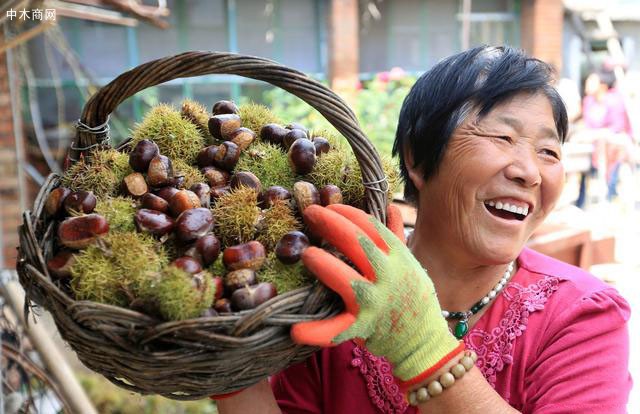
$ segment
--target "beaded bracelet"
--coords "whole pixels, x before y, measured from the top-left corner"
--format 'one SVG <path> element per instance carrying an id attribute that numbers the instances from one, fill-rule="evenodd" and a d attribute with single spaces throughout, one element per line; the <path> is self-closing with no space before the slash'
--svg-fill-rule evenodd
<path id="1" fill-rule="evenodd" d="M 431 381 L 426 387 L 421 387 L 410 392 L 408 396 L 409 404 L 412 406 L 416 406 L 427 401 L 431 398 L 441 394 L 444 390 L 453 386 L 456 380 L 461 378 L 474 366 L 477 359 L 477 355 L 474 351 L 468 350 L 456 365 L 452 366 L 449 372 L 444 373 L 436 380 Z"/>

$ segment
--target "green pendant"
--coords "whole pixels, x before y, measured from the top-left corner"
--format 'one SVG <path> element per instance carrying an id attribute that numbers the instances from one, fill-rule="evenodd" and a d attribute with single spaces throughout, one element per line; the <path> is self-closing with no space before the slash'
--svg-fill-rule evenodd
<path id="1" fill-rule="evenodd" d="M 454 334 L 457 339 L 461 339 L 467 334 L 468 330 L 468 324 L 467 320 L 460 320 L 455 326 L 454 330 Z"/>

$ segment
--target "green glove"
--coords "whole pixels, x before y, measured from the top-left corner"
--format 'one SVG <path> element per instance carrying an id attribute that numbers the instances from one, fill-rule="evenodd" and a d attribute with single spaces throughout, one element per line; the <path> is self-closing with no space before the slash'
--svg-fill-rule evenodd
<path id="1" fill-rule="evenodd" d="M 311 232 L 320 236 L 335 247 L 354 263 L 360 273 L 326 251 L 313 247 L 306 249 L 302 257 L 305 266 L 326 285 L 337 292 L 345 302 L 346 310 L 332 319 L 299 323 L 293 326 L 291 333 L 293 340 L 298 343 L 322 346 L 332 346 L 351 339 L 362 339 L 368 350 L 374 354 L 385 357 L 393 366 L 393 373 L 400 381 L 400 385 L 405 388 L 424 380 L 463 350 L 464 346 L 449 331 L 446 321 L 442 316 L 433 284 L 421 265 L 398 237 L 377 220 L 358 209 L 344 205 L 332 205 L 325 207 L 314 205 L 304 209 L 304 219 Z"/>

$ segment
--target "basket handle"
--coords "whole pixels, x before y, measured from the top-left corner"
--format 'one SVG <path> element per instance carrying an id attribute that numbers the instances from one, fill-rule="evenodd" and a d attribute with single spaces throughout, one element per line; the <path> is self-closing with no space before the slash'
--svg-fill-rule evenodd
<path id="1" fill-rule="evenodd" d="M 232 74 L 263 81 L 283 89 L 300 98 L 323 115 L 349 142 L 359 163 L 365 185 L 365 205 L 368 211 L 385 223 L 388 186 L 383 172 L 379 155 L 371 143 L 360 129 L 356 116 L 342 99 L 328 88 L 299 71 L 285 67 L 267 59 L 230 53 L 196 51 L 192 51 L 151 61 L 138 66 L 122 74 L 101 89 L 91 97 L 84 107 L 80 122 L 88 127 L 95 127 L 106 123 L 109 115 L 124 100 L 145 89 L 174 79 L 212 74 Z M 107 133 L 96 134 L 83 128 L 77 130 L 75 139 L 69 151 L 69 159 L 75 160 L 90 147 L 107 138 Z"/>

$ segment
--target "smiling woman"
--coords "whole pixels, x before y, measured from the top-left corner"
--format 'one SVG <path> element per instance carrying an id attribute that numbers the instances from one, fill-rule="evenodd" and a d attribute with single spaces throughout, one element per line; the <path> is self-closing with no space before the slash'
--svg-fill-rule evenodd
<path id="1" fill-rule="evenodd" d="M 552 210 L 561 193 L 564 180 L 561 145 L 566 136 L 567 116 L 563 103 L 552 85 L 550 66 L 515 49 L 484 46 L 446 58 L 418 79 L 403 104 L 394 146 L 405 181 L 405 197 L 417 204 L 417 221 L 407 247 L 378 222 L 344 206 L 310 207 L 303 213 L 308 228 L 343 252 L 358 271 L 311 246 L 302 255 L 306 267 L 345 300 L 345 311 L 333 319 L 297 324 L 291 329 L 293 341 L 327 347 L 302 364 L 292 366 L 270 379 L 218 403 L 221 414 L 248 412 L 323 413 L 501 413 L 518 412 L 538 414 L 573 413 L 624 413 L 631 385 L 628 369 L 628 305 L 618 292 L 582 270 L 526 249 L 525 242 Z M 391 210 L 388 227 L 399 233 Z"/>

